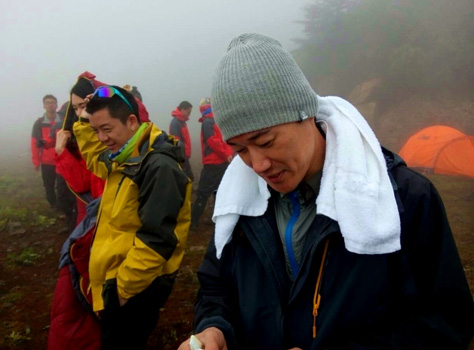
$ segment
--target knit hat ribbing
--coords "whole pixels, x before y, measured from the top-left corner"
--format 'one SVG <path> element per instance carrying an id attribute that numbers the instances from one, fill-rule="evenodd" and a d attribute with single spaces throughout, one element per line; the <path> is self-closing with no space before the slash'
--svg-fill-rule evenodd
<path id="1" fill-rule="evenodd" d="M 213 110 L 216 122 L 221 130 L 224 140 L 246 133 L 290 122 L 300 121 L 317 114 L 317 97 L 309 83 L 289 52 L 285 51 L 277 40 L 258 34 L 242 34 L 232 40 L 225 55 L 221 59 L 214 75 L 211 94 Z"/>

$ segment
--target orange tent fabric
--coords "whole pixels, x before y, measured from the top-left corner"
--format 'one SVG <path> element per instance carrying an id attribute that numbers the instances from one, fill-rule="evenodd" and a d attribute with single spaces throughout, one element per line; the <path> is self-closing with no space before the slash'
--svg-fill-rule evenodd
<path id="1" fill-rule="evenodd" d="M 400 151 L 400 156 L 406 161 L 408 166 L 439 174 L 460 175 L 468 176 L 474 179 L 474 136 L 466 135 L 460 131 L 451 127 L 438 125 L 426 128 L 412 135 Z"/>

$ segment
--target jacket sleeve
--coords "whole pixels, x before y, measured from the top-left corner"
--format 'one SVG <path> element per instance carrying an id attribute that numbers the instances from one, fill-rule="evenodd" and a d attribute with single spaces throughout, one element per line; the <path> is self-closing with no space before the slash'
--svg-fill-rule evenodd
<path id="1" fill-rule="evenodd" d="M 183 171 L 179 168 L 178 163 L 173 164 L 166 159 L 158 164 L 151 164 L 152 160 L 143 165 L 141 171 L 142 177 L 137 179 L 139 186 L 138 202 L 139 201 L 138 213 L 141 225 L 136 234 L 134 245 L 119 268 L 117 276 L 117 287 L 119 295 L 125 298 L 129 298 L 144 290 L 158 277 L 176 272 L 184 254 L 187 235 L 189 230 L 191 205 L 190 199 L 191 193 L 191 184 Z M 157 155 L 167 159 L 166 155 Z"/>
<path id="2" fill-rule="evenodd" d="M 56 172 L 63 177 L 69 186 L 74 192 L 78 193 L 82 193 L 87 192 L 91 190 L 91 173 L 87 168 L 85 162 L 82 158 L 79 159 L 72 155 L 66 147 L 63 152 L 59 155 L 56 154 L 54 158 L 56 165 Z"/>
<path id="3" fill-rule="evenodd" d="M 233 154 L 231 147 L 226 144 L 220 136 L 220 132 L 217 131 L 218 125 L 214 122 L 212 123 L 203 123 L 202 130 L 204 139 L 216 155 L 222 160 L 226 162 L 229 156 Z"/>
<path id="4" fill-rule="evenodd" d="M 398 349 L 416 348 L 423 349 L 466 349 L 474 331 L 474 304 L 441 198 L 432 184 L 420 175 L 405 168 L 405 172 L 411 172 L 415 175 L 408 181 L 403 180 L 399 190 L 403 205 L 401 216 L 402 230 L 402 249 L 395 259 L 392 270 L 399 281 L 394 287 L 399 289 L 396 294 L 400 296 L 395 304 L 392 330 L 389 348 Z"/>
<path id="5" fill-rule="evenodd" d="M 194 308 L 194 327 L 195 333 L 201 332 L 207 328 L 211 327 L 215 327 L 221 330 L 225 336 L 227 345 L 229 349 L 235 349 L 236 345 L 234 327 L 233 325 L 238 314 L 238 312 L 233 308 L 237 306 L 232 301 L 234 297 L 233 292 L 236 288 L 232 288 L 233 283 L 230 278 L 232 275 L 231 268 L 232 264 L 231 259 L 230 243 L 224 249 L 221 259 L 217 259 L 214 238 L 213 236 L 202 264 L 197 273 L 201 285 Z"/>
<path id="6" fill-rule="evenodd" d="M 181 128 L 178 122 L 177 122 L 174 117 L 170 123 L 169 133 L 177 138 L 178 140 L 183 141 L 183 137 L 182 133 Z"/>
<path id="7" fill-rule="evenodd" d="M 93 130 L 90 126 L 88 119 L 81 118 L 80 120 L 74 123 L 73 128 L 74 134 L 76 137 L 80 152 L 86 163 L 88 169 L 93 172 L 97 176 L 105 180 L 107 177 L 112 166 L 111 161 L 107 158 L 110 152 L 104 144 L 99 141 Z"/>
<path id="8" fill-rule="evenodd" d="M 30 144 L 31 148 L 32 158 L 32 162 L 35 167 L 38 167 L 41 163 L 41 150 L 37 145 L 37 141 L 41 139 L 41 126 L 38 120 L 34 123 L 33 127 Z"/>

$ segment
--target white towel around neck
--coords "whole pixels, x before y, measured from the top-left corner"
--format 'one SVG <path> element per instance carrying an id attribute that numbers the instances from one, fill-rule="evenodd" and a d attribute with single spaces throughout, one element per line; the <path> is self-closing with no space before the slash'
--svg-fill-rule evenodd
<path id="1" fill-rule="evenodd" d="M 368 124 L 355 107 L 340 97 L 318 97 L 318 113 L 315 120 L 326 124 L 326 153 L 319 194 L 316 200 L 316 213 L 325 215 L 338 222 L 347 250 L 360 254 L 384 254 L 400 250 L 400 219 L 393 190 L 379 142 Z M 264 214 L 267 209 L 270 195 L 266 182 L 250 168 L 237 156 L 228 167 L 218 188 L 213 218 L 216 224 L 215 231 L 216 255 L 220 258 L 224 247 L 231 239 L 233 231 L 241 215 L 250 216 L 259 216 Z"/>

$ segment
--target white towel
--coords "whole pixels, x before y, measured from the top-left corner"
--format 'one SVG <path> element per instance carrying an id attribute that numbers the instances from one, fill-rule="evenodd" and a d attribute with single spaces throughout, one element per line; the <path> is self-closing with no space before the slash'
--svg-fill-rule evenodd
<path id="1" fill-rule="evenodd" d="M 320 190 L 316 202 L 317 214 L 323 214 L 338 222 L 347 250 L 360 254 L 381 254 L 394 252 L 400 249 L 400 220 L 395 197 L 379 142 L 370 127 L 354 106 L 339 97 L 318 97 L 318 113 L 315 119 L 326 124 L 326 153 Z M 227 169 L 218 189 L 213 217 L 216 226 L 215 241 L 218 259 L 224 247 L 230 240 L 240 215 L 253 216 L 260 216 L 266 211 L 270 194 L 266 182 L 251 169 L 244 164 L 240 157 L 236 157 Z"/>
<path id="2" fill-rule="evenodd" d="M 215 241 L 217 252 L 217 257 L 220 258 L 223 248 L 230 240 L 234 228 L 238 220 L 240 215 L 253 216 L 259 216 L 264 214 L 267 208 L 270 195 L 266 182 L 260 177 L 237 156 L 236 156 L 229 165 L 222 179 L 217 192 L 213 216 L 213 220 L 216 224 L 215 231 Z"/>

